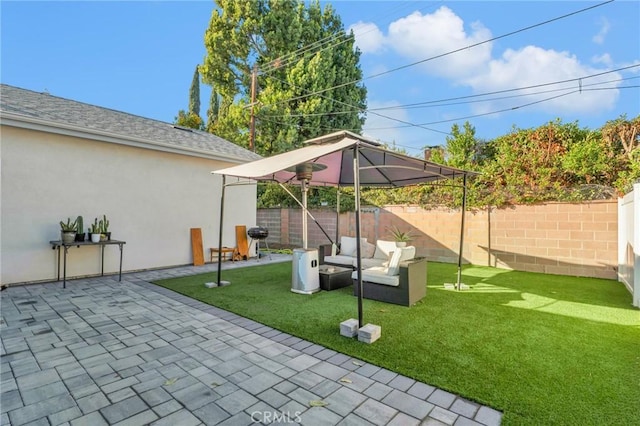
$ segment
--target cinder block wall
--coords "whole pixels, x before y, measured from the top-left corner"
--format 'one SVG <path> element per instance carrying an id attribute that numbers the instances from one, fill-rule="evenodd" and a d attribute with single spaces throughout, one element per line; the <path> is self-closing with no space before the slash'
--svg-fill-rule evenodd
<path id="1" fill-rule="evenodd" d="M 531 206 L 517 206 L 512 208 L 472 210 L 466 212 L 463 256 L 466 263 L 494 266 L 500 268 L 556 274 L 597 277 L 615 279 L 617 264 L 617 202 L 612 200 L 583 203 L 550 203 Z M 361 235 L 372 242 L 378 239 L 391 239 L 388 230 L 392 225 L 406 231 L 410 230 L 414 236 L 412 243 L 417 248 L 417 254 L 434 261 L 457 262 L 460 239 L 461 209 L 439 209 L 427 210 L 414 206 L 385 206 L 384 208 L 363 207 L 361 217 Z M 301 247 L 301 209 L 265 209 L 258 211 L 258 223 L 271 223 L 269 242 Z M 330 210 L 313 210 L 312 213 L 327 231 L 331 237 L 335 239 L 336 213 Z M 349 212 L 339 215 L 339 235 L 355 235 L 355 213 Z M 313 222 L 309 219 L 309 247 L 316 247 L 329 241 Z M 271 232 L 271 226 L 274 230 L 280 226 L 280 240 L 276 240 L 276 232 Z M 282 220 L 276 225 L 277 216 Z"/>
<path id="2" fill-rule="evenodd" d="M 519 206 L 515 209 L 493 210 L 491 214 L 491 242 L 490 265 L 506 268 L 566 275 L 589 276 L 615 279 L 617 266 L 617 202 L 613 200 L 577 204 L 561 203 L 554 203 L 532 206 Z"/>

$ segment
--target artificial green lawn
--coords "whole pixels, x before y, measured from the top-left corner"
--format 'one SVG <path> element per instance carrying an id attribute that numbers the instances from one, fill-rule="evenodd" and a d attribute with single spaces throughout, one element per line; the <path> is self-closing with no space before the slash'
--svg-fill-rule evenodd
<path id="1" fill-rule="evenodd" d="M 503 424 L 637 425 L 640 421 L 640 310 L 631 307 L 631 296 L 622 284 L 615 281 L 508 271 L 485 267 L 467 266 L 463 272 L 463 282 L 471 286 L 470 290 L 459 292 L 443 289 L 443 282 L 455 282 L 456 266 L 429 262 L 427 296 L 412 308 L 364 300 L 364 322 L 382 326 L 382 337 L 371 346 L 339 335 L 339 323 L 349 318 L 357 318 L 357 299 L 353 296 L 351 287 L 312 295 L 291 293 L 291 262 L 224 271 L 221 278 L 233 282 L 229 287 L 206 289 L 203 284 L 218 279 L 215 273 L 158 281 L 157 284 L 297 336 L 441 388 L 504 412 Z"/>

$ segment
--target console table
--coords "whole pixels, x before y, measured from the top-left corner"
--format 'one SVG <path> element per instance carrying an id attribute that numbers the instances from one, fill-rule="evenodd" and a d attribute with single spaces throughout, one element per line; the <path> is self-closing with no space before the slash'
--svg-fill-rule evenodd
<path id="1" fill-rule="evenodd" d="M 65 243 L 59 240 L 49 242 L 54 250 L 58 249 L 58 271 L 57 280 L 60 281 L 60 249 L 64 248 L 63 279 L 63 288 L 66 288 L 66 275 L 67 255 L 69 247 L 100 246 L 101 248 L 101 276 L 104 276 L 104 248 L 108 245 L 118 245 L 120 252 L 119 277 L 119 281 L 121 281 L 122 271 L 123 246 L 127 242 L 118 240 L 108 240 L 95 243 L 88 241 L 78 242 L 80 241 Z"/>

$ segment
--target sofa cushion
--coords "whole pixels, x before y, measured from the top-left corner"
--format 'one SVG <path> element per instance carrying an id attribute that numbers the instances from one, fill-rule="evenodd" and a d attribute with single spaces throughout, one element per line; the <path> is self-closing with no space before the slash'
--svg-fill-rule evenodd
<path id="1" fill-rule="evenodd" d="M 382 266 L 385 267 L 388 265 L 385 265 L 386 261 L 387 260 L 383 261 L 382 259 L 370 258 L 362 258 L 361 261 L 361 265 L 362 269 L 366 269 L 374 267 L 378 267 Z M 352 264 L 354 269 L 357 268 L 357 260 L 355 257 L 353 260 L 353 264 Z"/>
<path id="2" fill-rule="evenodd" d="M 415 258 L 416 250 L 415 246 L 408 246 L 403 248 L 402 249 L 402 255 L 400 259 L 400 262 L 414 259 Z"/>
<path id="3" fill-rule="evenodd" d="M 341 254 L 339 254 L 335 256 L 325 256 L 324 258 L 324 262 L 327 263 L 338 265 L 340 265 L 351 268 L 354 262 L 354 257 L 350 256 L 346 256 Z"/>
<path id="4" fill-rule="evenodd" d="M 369 259 L 373 257 L 376 249 L 376 245 L 372 244 L 365 240 L 366 241 L 363 241 L 361 246 L 362 254 L 362 258 L 367 258 Z M 358 255 L 354 252 L 354 256 Z"/>
<path id="5" fill-rule="evenodd" d="M 387 270 L 387 275 L 392 276 L 399 275 L 400 265 L 399 267 L 400 262 L 403 252 L 403 248 L 397 248 L 392 253 Z"/>
<path id="6" fill-rule="evenodd" d="M 378 259 L 387 260 L 390 253 L 396 249 L 396 244 L 394 241 L 378 240 L 376 242 L 376 247 L 375 252 L 373 257 Z"/>
<path id="7" fill-rule="evenodd" d="M 357 251 L 357 238 L 353 237 L 342 236 L 340 240 L 340 250 L 339 254 L 346 256 L 356 256 L 357 254 L 356 249 Z M 367 239 L 361 238 L 362 241 L 366 241 Z"/>
<path id="8" fill-rule="evenodd" d="M 362 280 L 368 282 L 384 285 L 392 286 L 396 287 L 399 286 L 399 275 L 391 276 L 387 275 L 387 268 L 381 267 L 374 267 L 362 271 Z M 352 272 L 352 279 L 357 280 L 357 271 Z"/>

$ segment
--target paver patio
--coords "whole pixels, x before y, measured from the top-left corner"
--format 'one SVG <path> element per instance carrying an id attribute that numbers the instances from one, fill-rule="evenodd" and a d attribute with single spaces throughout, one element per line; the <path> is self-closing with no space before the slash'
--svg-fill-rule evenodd
<path id="1" fill-rule="evenodd" d="M 10 287 L 1 294 L 1 425 L 8 425 L 187 425 L 236 425 L 297 423 L 307 425 L 499 425 L 502 413 L 444 391 L 290 335 L 149 283 L 153 280 L 204 272 L 217 268 L 213 263 L 202 267 L 185 267 L 125 274 L 121 283 L 116 276 L 73 280 L 63 290 L 61 284 L 51 283 Z M 248 262 L 224 263 L 225 269 L 258 263 L 253 260 Z M 309 401 L 324 401 L 327 406 L 311 407 Z M 288 260 L 287 256 L 274 256 L 274 261 Z"/>

